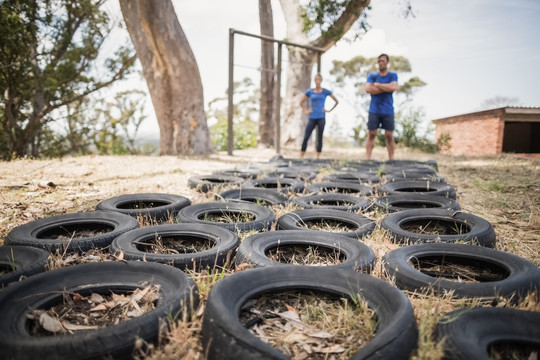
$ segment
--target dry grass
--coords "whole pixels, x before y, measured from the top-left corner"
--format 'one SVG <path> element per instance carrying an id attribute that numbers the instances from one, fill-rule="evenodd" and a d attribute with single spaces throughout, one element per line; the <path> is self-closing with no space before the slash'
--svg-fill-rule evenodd
<path id="1" fill-rule="evenodd" d="M 274 155 L 272 150 L 249 150 L 230 156 L 219 154 L 207 158 L 149 157 L 88 157 L 47 160 L 19 160 L 8 163 L 0 163 L 0 244 L 15 226 L 40 218 L 59 214 L 93 210 L 98 202 L 107 198 L 129 193 L 158 192 L 182 195 L 190 198 L 193 204 L 212 201 L 224 189 L 213 189 L 207 193 L 200 193 L 188 188 L 187 181 L 190 176 L 208 174 L 210 169 L 215 170 L 246 166 L 250 162 L 266 161 Z M 456 158 L 418 153 L 398 148 L 397 158 L 419 160 L 436 159 L 439 165 L 439 173 L 456 188 L 459 202 L 463 210 L 487 219 L 494 226 L 497 236 L 497 249 L 513 253 L 540 266 L 540 162 L 508 155 L 496 157 L 472 158 Z M 139 346 L 137 356 L 142 359 L 167 359 L 172 358 L 205 359 L 200 340 L 200 330 L 205 302 L 212 285 L 236 271 L 231 261 L 222 268 L 190 274 L 199 287 L 201 303 L 190 319 L 186 316 L 171 323 L 156 345 L 148 347 Z M 433 331 L 440 318 L 447 312 L 464 307 L 494 305 L 477 299 L 454 299 L 451 295 L 435 296 L 430 290 L 419 293 L 406 293 L 412 303 L 419 327 L 419 343 L 412 359 L 441 359 L 442 347 L 433 337 Z M 355 316 L 351 302 L 347 304 L 349 312 L 345 312 L 343 301 L 334 302 L 323 300 L 333 308 L 328 310 L 316 297 L 310 299 L 304 296 L 292 305 L 288 302 L 302 318 L 311 319 L 309 314 L 319 310 L 327 314 L 349 314 L 342 319 L 349 320 Z M 382 256 L 399 245 L 393 243 L 385 231 L 377 230 L 361 240 L 374 251 L 378 260 L 371 275 L 393 282 L 385 272 L 381 263 Z M 109 260 L 121 260 L 105 251 L 95 250 L 79 255 L 57 253 L 51 258 L 50 269 L 86 262 Z M 533 295 L 513 303 L 500 299 L 494 303 L 500 307 L 515 307 L 526 310 L 540 312 L 540 299 Z M 322 156 L 335 159 L 357 160 L 363 158 L 363 150 L 357 149 L 348 150 L 326 149 Z M 348 322 L 324 330 L 340 340 L 336 344 L 346 349 L 347 339 L 340 338 L 339 329 L 353 326 Z M 300 208 L 291 204 L 284 206 L 271 206 L 277 218 Z M 368 209 L 363 214 L 379 223 L 385 214 Z M 385 158 L 384 149 L 376 149 L 375 156 L 381 160 Z M 154 225 L 151 219 L 138 219 L 142 226 Z M 297 157 L 299 153 L 286 151 L 284 156 Z M 305 349 L 301 345 L 294 353 L 300 355 Z M 312 182 L 323 181 L 320 173 Z M 250 234 L 242 233 L 241 240 Z"/>
<path id="2" fill-rule="evenodd" d="M 251 301 L 244 307 L 240 316 L 242 324 L 254 334 L 278 349 L 292 359 L 298 360 L 305 359 L 347 359 L 374 337 L 377 321 L 374 311 L 361 299 L 353 299 L 341 298 L 323 293 L 302 293 L 290 291 L 276 294 L 264 295 Z"/>

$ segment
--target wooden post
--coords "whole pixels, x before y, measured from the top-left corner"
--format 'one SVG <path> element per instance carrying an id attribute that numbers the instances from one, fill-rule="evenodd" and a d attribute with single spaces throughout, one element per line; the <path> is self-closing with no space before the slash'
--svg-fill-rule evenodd
<path id="1" fill-rule="evenodd" d="M 227 152 L 229 156 L 233 154 L 234 141 L 233 124 L 233 108 L 234 104 L 233 100 L 234 90 L 234 71 L 233 73 L 234 65 L 234 29 L 229 29 L 229 73 L 228 96 L 228 120 L 227 133 L 228 131 L 227 140 Z"/>
<path id="2" fill-rule="evenodd" d="M 274 144 L 276 153 L 280 155 L 280 136 L 281 132 L 280 125 L 280 119 L 281 97 L 281 75 L 282 53 L 282 44 L 280 41 L 278 44 L 277 66 L 276 73 L 276 80 L 274 84 L 274 104 L 275 106 L 273 116 L 274 114 L 275 133 Z"/>

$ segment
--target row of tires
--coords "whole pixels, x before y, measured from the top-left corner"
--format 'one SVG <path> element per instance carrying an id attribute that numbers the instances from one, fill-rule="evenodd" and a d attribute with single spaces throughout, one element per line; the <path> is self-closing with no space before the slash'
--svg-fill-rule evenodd
<path id="1" fill-rule="evenodd" d="M 102 249 L 112 245 L 110 250 L 130 253 L 131 249 L 130 240 L 138 244 L 151 241 L 157 235 L 171 237 L 170 230 L 164 225 L 139 229 L 139 223 L 134 217 L 112 211 L 99 210 L 94 212 L 66 214 L 39 219 L 19 226 L 8 233 L 5 244 L 10 245 L 31 246 L 45 249 L 52 252 L 83 252 L 92 249 Z M 204 226 L 224 228 L 232 232 L 245 231 L 269 231 L 275 224 L 276 230 L 309 230 L 306 224 L 319 222 L 338 223 L 346 228 L 339 232 L 314 231 L 329 234 L 337 234 L 358 240 L 368 235 L 376 229 L 376 222 L 358 213 L 332 209 L 306 209 L 286 213 L 276 220 L 275 215 L 269 208 L 248 202 L 211 202 L 190 205 L 179 210 L 176 218 L 179 223 L 204 225 L 199 232 L 193 230 L 193 235 L 189 235 L 189 229 L 180 226 L 175 237 L 188 236 L 204 238 L 218 246 L 217 239 L 224 235 L 213 235 L 206 231 Z M 403 244 L 412 243 L 468 243 L 491 247 L 495 246 L 496 238 L 494 229 L 488 221 L 472 214 L 446 209 L 410 209 L 388 214 L 382 221 L 380 227 L 385 230 L 395 242 Z M 406 226 L 419 222 L 437 222 L 440 226 L 457 227 L 459 231 L 447 234 L 432 234 L 413 231 Z M 214 216 L 236 219 L 234 222 L 216 222 Z M 200 254 L 188 254 L 193 262 L 197 263 Z M 139 240 L 139 234 L 149 232 L 143 240 Z M 214 246 L 213 252 L 220 252 L 219 247 Z M 86 232 L 91 232 L 86 236 L 82 236 Z"/>
<path id="2" fill-rule="evenodd" d="M 93 247 L 103 248 L 110 245 L 110 251 L 122 251 L 125 258 L 172 264 L 181 269 L 201 268 L 223 265 L 231 253 L 236 253 L 236 264 L 250 263 L 253 267 L 263 267 L 228 276 L 213 287 L 205 309 L 202 336 L 209 358 L 283 358 L 283 354 L 249 334 L 239 322 L 238 311 L 247 300 L 268 292 L 290 289 L 311 289 L 346 296 L 359 293 L 376 312 L 379 323 L 376 338 L 358 352 L 353 358 L 407 358 L 417 342 L 416 323 L 406 296 L 386 282 L 358 272 L 370 272 L 376 260 L 372 250 L 357 240 L 375 229 L 375 222 L 356 213 L 318 207 L 284 215 L 277 220 L 276 227 L 279 231 L 269 231 L 249 236 L 239 244 L 236 230 L 268 230 L 275 219 L 272 212 L 263 206 L 241 202 L 190 204 L 188 199 L 162 199 L 174 195 L 158 194 L 138 194 L 104 200 L 100 205 L 107 209 L 89 213 L 65 215 L 39 220 L 14 229 L 8 236 L 5 243 L 17 243 L 17 239 L 27 238 L 28 249 L 54 243 L 62 250 L 83 251 Z M 437 293 L 453 292 L 457 296 L 506 297 L 515 299 L 537 288 L 540 278 L 537 266 L 510 254 L 478 246 L 449 244 L 443 242 L 469 242 L 489 246 L 495 244 L 495 233 L 488 222 L 473 215 L 442 208 L 399 211 L 386 217 L 380 225 L 390 227 L 390 231 L 405 232 L 401 239 L 396 232 L 393 237 L 398 242 L 421 242 L 425 244 L 401 247 L 386 254 L 382 263 L 400 288 L 411 290 L 429 287 Z M 84 341 L 78 344 L 72 336 L 55 336 L 51 345 L 30 335 L 23 327 L 4 329 L 10 335 L 0 341 L 7 358 L 16 358 L 16 346 L 28 345 L 29 358 L 55 358 L 59 352 L 75 354 L 71 358 L 90 358 L 110 354 L 115 358 L 125 356 L 133 346 L 134 334 L 150 341 L 156 337 L 155 325 L 165 312 L 177 313 L 181 308 L 169 304 L 167 299 L 166 305 L 139 322 L 130 321 L 95 331 L 88 332 Z M 51 297 L 38 295 L 66 291 L 103 291 L 107 288 L 140 288 L 141 281 L 127 280 L 123 270 L 85 268 L 88 264 L 38 274 L 0 291 L 0 311 L 11 308 L 12 301 L 20 301 L 25 308 L 41 308 L 55 300 Z M 417 259 L 442 257 L 457 262 L 475 263 L 502 274 L 499 280 L 479 283 L 460 283 L 427 275 L 411 266 Z M 297 244 L 314 245 L 342 254 L 343 260 L 340 264 L 323 269 L 306 268 L 282 264 L 267 257 L 272 248 Z M 406 231 L 401 224 L 417 221 L 419 217 L 451 222 L 462 221 L 469 235 L 450 238 L 441 236 L 413 238 L 425 235 Z M 194 253 L 170 255 L 148 253 L 144 245 L 157 236 L 212 242 L 210 249 Z M 308 231 L 299 225 L 317 219 L 334 219 L 342 221 L 348 218 L 354 230 L 347 234 L 337 234 Z M 134 218 L 151 209 L 154 217 L 164 220 L 173 214 L 183 223 L 139 228 Z M 196 307 L 198 299 L 194 285 L 187 276 L 180 294 L 173 292 L 177 302 Z M 222 224 L 205 220 L 215 214 L 250 212 L 250 221 Z M 123 264 L 106 266 L 124 266 L 136 273 L 148 270 L 138 268 L 146 263 L 128 261 Z M 21 259 L 18 247 L 2 247 L 11 254 L 10 267 L 17 267 L 14 259 Z M 78 238 L 75 234 L 89 229 L 103 234 Z M 13 313 L 11 320 L 20 323 L 24 315 L 21 308 Z M 439 333 L 448 338 L 454 333 L 441 323 Z M 75 273 L 73 283 L 59 281 Z M 450 346 L 447 351 L 450 357 L 460 352 Z M 51 283 L 53 288 L 38 287 L 36 283 Z M 307 203 L 324 205 L 324 198 Z M 329 193 L 310 196 L 350 195 Z M 398 196 L 419 197 L 418 193 Z M 230 189 L 246 193 L 249 189 Z M 96 278 L 81 274 L 96 273 Z M 182 204 L 171 208 L 169 202 Z M 172 272 L 179 278 L 186 274 Z M 66 221 L 68 216 L 74 216 L 73 221 Z M 65 239 L 66 228 L 71 236 Z M 98 213 L 99 221 L 91 218 Z M 149 332 L 139 330 L 143 325 Z"/>
<path id="3" fill-rule="evenodd" d="M 199 304 L 196 285 L 184 271 L 163 264 L 127 261 L 123 262 L 105 262 L 77 265 L 35 275 L 0 291 L 0 309 L 3 315 L 0 324 L 2 359 L 49 359 L 68 358 L 72 359 L 131 358 L 136 338 L 151 342 L 157 339 L 162 318 L 188 316 Z M 332 268 L 284 265 L 243 271 L 228 276 L 213 286 L 206 303 L 201 331 L 202 341 L 208 359 L 288 359 L 284 354 L 255 336 L 239 320 L 241 306 L 258 296 L 286 291 L 310 291 L 335 295 L 353 300 L 357 296 L 362 298 L 375 313 L 377 324 L 376 336 L 351 357 L 355 359 L 408 359 L 418 342 L 418 330 L 410 301 L 404 293 L 383 280 L 358 272 Z M 160 286 L 160 298 L 155 308 L 134 319 L 76 335 L 32 336 L 27 325 L 28 309 L 45 309 L 52 304 L 62 302 L 64 292 L 77 293 L 84 296 L 105 291 L 126 291 L 138 289 L 148 284 Z M 444 342 L 446 357 L 456 359 L 490 359 L 487 349 L 490 345 L 510 341 L 539 346 L 540 335 L 540 313 L 504 308 L 473 308 L 454 311 L 445 315 L 436 326 L 436 339 Z"/>

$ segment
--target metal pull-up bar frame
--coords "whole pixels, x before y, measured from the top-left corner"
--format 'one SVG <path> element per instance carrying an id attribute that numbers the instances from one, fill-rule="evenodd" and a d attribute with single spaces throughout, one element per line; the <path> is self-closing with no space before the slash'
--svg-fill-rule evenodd
<path id="1" fill-rule="evenodd" d="M 281 134 L 280 123 L 281 93 L 282 45 L 297 47 L 317 52 L 317 72 L 321 73 L 321 56 L 325 49 L 290 42 L 282 40 L 278 40 L 268 36 L 252 34 L 230 28 L 229 31 L 229 74 L 228 97 L 228 136 L 227 149 L 228 155 L 232 155 L 234 143 L 233 126 L 233 107 L 234 85 L 234 35 L 237 34 L 252 37 L 271 42 L 278 43 L 278 55 L 276 73 L 276 80 L 274 84 L 274 107 L 273 118 L 275 126 L 275 130 L 274 145 L 277 153 L 280 154 L 280 138 Z"/>

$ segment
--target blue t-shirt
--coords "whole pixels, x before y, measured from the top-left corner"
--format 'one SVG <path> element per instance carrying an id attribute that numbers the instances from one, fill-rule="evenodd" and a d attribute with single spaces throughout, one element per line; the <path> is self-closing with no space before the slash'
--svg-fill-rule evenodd
<path id="1" fill-rule="evenodd" d="M 310 89 L 306 90 L 305 95 L 309 98 L 312 111 L 310 115 L 309 114 L 309 119 L 318 119 L 325 118 L 325 113 L 323 112 L 325 101 L 327 96 L 331 95 L 332 93 L 331 91 L 323 88 L 321 92 L 319 93 L 314 92 L 314 89 Z"/>
<path id="2" fill-rule="evenodd" d="M 380 94 L 375 95 L 371 95 L 371 101 L 369 109 L 369 113 L 380 114 L 394 114 L 393 101 L 393 92 L 385 92 Z M 379 72 L 373 72 L 368 74 L 367 81 L 369 83 L 381 83 L 386 84 L 394 81 L 398 81 L 397 73 L 389 72 L 385 76 L 381 76 Z"/>

